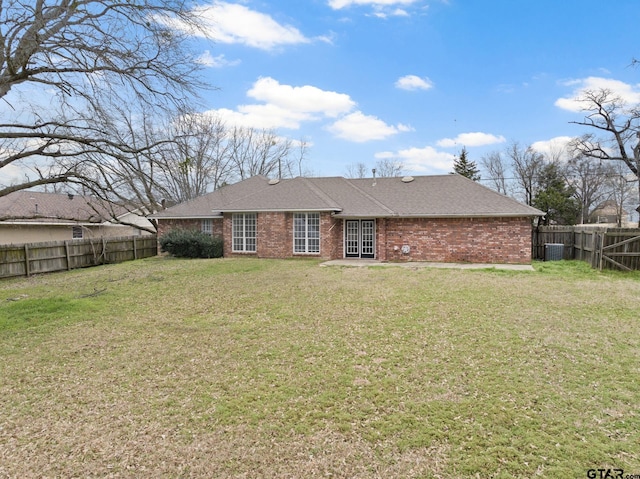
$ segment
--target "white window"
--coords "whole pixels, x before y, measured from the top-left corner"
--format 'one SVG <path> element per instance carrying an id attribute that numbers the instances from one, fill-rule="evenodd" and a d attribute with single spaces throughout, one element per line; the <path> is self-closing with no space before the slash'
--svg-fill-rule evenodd
<path id="1" fill-rule="evenodd" d="M 72 239 L 83 239 L 83 231 L 82 227 L 78 226 L 74 226 L 73 228 L 72 226 Z"/>
<path id="2" fill-rule="evenodd" d="M 232 219 L 232 250 L 235 252 L 256 252 L 256 213 L 244 213 L 242 214 L 233 214 Z"/>
<path id="3" fill-rule="evenodd" d="M 213 220 L 209 219 L 203 219 L 201 223 L 201 231 L 206 234 L 211 235 L 212 235 L 213 231 Z"/>
<path id="4" fill-rule="evenodd" d="M 293 234 L 294 238 L 294 253 L 305 253 L 312 254 L 320 252 L 320 218 L 319 213 L 294 213 L 294 229 Z"/>

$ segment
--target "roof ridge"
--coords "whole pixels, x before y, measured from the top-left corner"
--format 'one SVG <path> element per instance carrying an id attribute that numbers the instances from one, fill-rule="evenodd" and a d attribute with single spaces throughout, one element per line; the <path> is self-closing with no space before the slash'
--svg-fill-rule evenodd
<path id="1" fill-rule="evenodd" d="M 259 174 L 261 175 L 256 175 L 227 186 L 232 186 L 237 185 L 245 181 L 253 179 L 257 179 L 264 180 L 260 188 L 256 187 L 246 194 L 238 196 L 232 200 L 227 202 L 225 201 L 224 207 L 229 206 L 237 202 L 253 196 L 259 193 L 268 188 L 269 188 L 268 179 L 266 176 Z M 224 187 L 214 191 L 214 192 L 218 192 L 220 196 L 224 199 L 226 195 L 226 191 L 222 191 Z"/>
<path id="2" fill-rule="evenodd" d="M 312 192 L 321 200 L 326 202 L 329 207 L 334 208 L 339 211 L 342 211 L 343 208 L 331 197 L 327 193 L 323 191 L 316 185 L 311 181 L 314 178 L 298 177 L 302 182 L 309 186 Z"/>
<path id="3" fill-rule="evenodd" d="M 365 197 L 376 204 L 376 205 L 385 210 L 392 215 L 397 215 L 398 213 L 391 209 L 381 202 L 363 190 L 355 184 L 349 179 L 341 177 L 345 183 L 346 183 L 356 190 Z"/>

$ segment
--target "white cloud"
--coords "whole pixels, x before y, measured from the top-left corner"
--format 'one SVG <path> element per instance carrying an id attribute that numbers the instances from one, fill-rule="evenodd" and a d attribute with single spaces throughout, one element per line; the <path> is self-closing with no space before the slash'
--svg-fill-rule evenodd
<path id="1" fill-rule="evenodd" d="M 273 78 L 267 77 L 258 79 L 248 92 L 248 96 L 257 100 L 276 105 L 287 110 L 304 113 L 320 113 L 324 116 L 331 117 L 336 117 L 340 114 L 350 112 L 357 104 L 346 94 L 323 90 L 313 86 L 308 85 L 297 87 L 281 84 Z"/>
<path id="2" fill-rule="evenodd" d="M 410 17 L 410 12 L 405 7 L 409 7 L 420 2 L 422 0 L 329 0 L 328 5 L 335 10 L 342 10 L 353 6 L 356 7 L 361 6 L 370 7 L 371 12 L 366 15 L 384 19 L 391 17 Z"/>
<path id="3" fill-rule="evenodd" d="M 569 143 L 573 140 L 573 137 L 565 136 L 561 136 L 559 137 L 555 137 L 549 140 L 535 142 L 531 144 L 531 148 L 545 155 L 549 158 L 567 159 L 566 158 L 568 154 L 567 147 Z"/>
<path id="4" fill-rule="evenodd" d="M 225 58 L 224 54 L 219 55 L 215 57 L 211 55 L 210 51 L 206 50 L 205 52 L 196 59 L 197 63 L 198 63 L 207 67 L 218 68 L 237 65 L 241 63 L 240 60 L 229 61 Z"/>
<path id="5" fill-rule="evenodd" d="M 359 111 L 356 111 L 338 120 L 327 128 L 330 132 L 340 138 L 359 143 L 368 141 L 385 139 L 402 131 L 407 131 L 405 125 L 392 126 L 374 116 L 366 115 Z"/>
<path id="6" fill-rule="evenodd" d="M 579 100 L 587 91 L 610 90 L 626 102 L 632 104 L 640 103 L 640 85 L 631 85 L 618 80 L 608 78 L 596 77 L 589 77 L 582 79 L 572 80 L 564 82 L 564 86 L 574 87 L 573 93 L 569 96 L 556 100 L 555 105 L 560 108 L 566 110 L 576 112 L 582 111 L 585 105 Z"/>
<path id="7" fill-rule="evenodd" d="M 433 83 L 429 78 L 425 77 L 422 78 L 415 75 L 407 75 L 398 79 L 395 84 L 396 88 L 412 91 L 415 90 L 427 90 L 433 88 Z"/>
<path id="8" fill-rule="evenodd" d="M 396 159 L 402 162 L 406 171 L 423 174 L 427 173 L 430 174 L 447 173 L 452 171 L 455 155 L 445 152 L 439 151 L 429 145 L 423 148 L 414 147 L 400 150 L 396 152 L 381 152 L 376 154 L 375 157 L 381 159 L 389 158 Z"/>
<path id="9" fill-rule="evenodd" d="M 258 79 L 247 93 L 247 96 L 263 103 L 239 105 L 235 110 L 224 109 L 214 110 L 207 113 L 220 116 L 228 125 L 272 129 L 282 128 L 293 129 L 299 129 L 303 121 L 316 121 L 326 118 L 335 118 L 352 111 L 356 104 L 348 95 L 322 89 L 309 85 L 299 86 L 283 85 L 273 78 L 267 77 Z"/>
<path id="10" fill-rule="evenodd" d="M 264 50 L 271 50 L 277 47 L 312 42 L 293 25 L 283 25 L 274 20 L 270 15 L 252 10 L 243 5 L 224 2 L 216 2 L 209 6 L 201 6 L 194 9 L 200 18 L 207 36 L 212 38 L 217 42 L 229 44 L 240 44 Z M 205 36 L 203 32 L 194 29 L 175 19 L 156 17 L 156 21 L 169 25 L 187 32 L 195 36 Z"/>
<path id="11" fill-rule="evenodd" d="M 414 3 L 418 0 L 329 0 L 328 5 L 332 8 L 337 10 L 355 5 L 370 5 L 376 7 L 386 7 L 398 5 L 409 5 Z"/>
<path id="12" fill-rule="evenodd" d="M 397 16 L 408 17 L 409 13 L 406 10 L 398 8 L 398 9 L 386 11 L 385 9 L 377 8 L 372 15 L 379 18 L 385 19 L 392 16 Z"/>
<path id="13" fill-rule="evenodd" d="M 239 105 L 235 110 L 225 109 L 212 110 L 206 113 L 218 116 L 228 125 L 267 129 L 285 128 L 298 130 L 303 122 L 319 121 L 328 118 L 337 119 L 326 129 L 336 136 L 350 141 L 359 142 L 383 139 L 396 134 L 413 130 L 412 126 L 403 124 L 389 125 L 374 116 L 366 115 L 360 111 L 353 111 L 357 104 L 346 94 L 325 90 L 309 85 L 299 86 L 285 85 L 270 77 L 259 78 L 248 91 L 247 96 L 261 103 Z"/>
<path id="14" fill-rule="evenodd" d="M 458 146 L 463 147 L 461 146 L 473 147 L 490 145 L 499 143 L 503 143 L 507 140 L 501 135 L 498 136 L 486 133 L 478 132 L 460 133 L 455 139 L 447 138 L 437 141 L 437 145 L 444 148 L 448 148 Z"/>
<path id="15" fill-rule="evenodd" d="M 0 187 L 4 186 L 8 186 L 20 183 L 26 180 L 27 169 L 23 167 L 14 164 L 10 164 L 0 168 Z"/>
<path id="16" fill-rule="evenodd" d="M 409 16 L 409 14 L 406 10 L 398 8 L 393 11 L 391 15 L 396 16 Z"/>
<path id="17" fill-rule="evenodd" d="M 294 112 L 271 104 L 238 105 L 237 110 L 232 110 L 224 108 L 215 110 L 210 110 L 205 113 L 217 116 L 221 118 L 226 125 L 231 126 L 264 129 L 275 129 L 282 128 L 295 130 L 300 128 L 302 121 L 309 121 L 317 119 L 311 115 L 299 112 Z"/>

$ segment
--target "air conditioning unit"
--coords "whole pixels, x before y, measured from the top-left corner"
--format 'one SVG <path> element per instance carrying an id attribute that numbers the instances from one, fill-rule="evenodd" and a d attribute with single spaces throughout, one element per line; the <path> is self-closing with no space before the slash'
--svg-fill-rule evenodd
<path id="1" fill-rule="evenodd" d="M 564 244 L 560 243 L 544 243 L 545 251 L 544 260 L 547 261 L 562 260 L 564 252 Z"/>

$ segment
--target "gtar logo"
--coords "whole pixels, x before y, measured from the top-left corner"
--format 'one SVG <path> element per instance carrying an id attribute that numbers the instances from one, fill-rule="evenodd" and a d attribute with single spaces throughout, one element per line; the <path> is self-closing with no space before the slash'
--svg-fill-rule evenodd
<path id="1" fill-rule="evenodd" d="M 590 479 L 615 479 L 615 478 L 619 479 L 623 479 L 624 470 L 620 469 L 589 469 L 586 476 Z"/>

